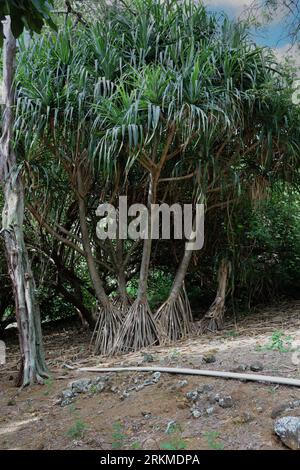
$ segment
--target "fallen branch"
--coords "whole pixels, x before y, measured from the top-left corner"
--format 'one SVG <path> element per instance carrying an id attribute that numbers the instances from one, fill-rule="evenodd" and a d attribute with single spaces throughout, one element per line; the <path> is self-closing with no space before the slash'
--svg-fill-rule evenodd
<path id="1" fill-rule="evenodd" d="M 300 387 L 300 380 L 284 377 L 280 377 L 256 374 L 237 373 L 233 372 L 215 371 L 198 369 L 163 367 L 139 367 L 134 366 L 130 367 L 101 367 L 103 368 L 93 367 L 79 368 L 77 371 L 104 373 L 111 372 L 124 372 L 128 371 L 149 372 L 158 372 L 174 374 L 194 375 L 199 376 L 205 376 L 230 379 L 240 380 L 255 381 L 269 383 L 275 383 L 283 385 L 287 385 Z"/>

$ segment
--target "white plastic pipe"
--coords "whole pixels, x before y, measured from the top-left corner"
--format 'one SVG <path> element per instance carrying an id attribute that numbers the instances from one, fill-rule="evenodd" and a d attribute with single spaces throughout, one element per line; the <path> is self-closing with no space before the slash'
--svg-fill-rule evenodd
<path id="1" fill-rule="evenodd" d="M 174 374 L 178 374 L 202 376 L 215 377 L 220 378 L 240 380 L 255 381 L 267 383 L 272 383 L 300 387 L 300 379 L 297 379 L 256 374 L 238 373 L 233 372 L 215 371 L 198 369 L 170 367 L 151 367 L 143 366 L 139 367 L 135 366 L 129 367 L 86 367 L 77 369 L 77 371 L 92 372 L 104 373 L 107 372 L 124 372 L 128 371 L 147 372 L 158 372 Z"/>

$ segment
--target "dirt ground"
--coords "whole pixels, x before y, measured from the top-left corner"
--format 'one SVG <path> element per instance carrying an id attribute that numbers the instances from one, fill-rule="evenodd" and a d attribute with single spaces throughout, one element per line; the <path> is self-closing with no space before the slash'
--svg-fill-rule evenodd
<path id="1" fill-rule="evenodd" d="M 6 339 L 7 351 L 7 364 L 0 367 L 0 449 L 144 449 L 286 449 L 272 431 L 275 416 L 300 415 L 300 403 L 291 410 L 288 403 L 300 399 L 300 388 L 242 381 L 178 375 L 162 374 L 156 383 L 141 387 L 144 381 L 152 377 L 151 373 L 127 372 L 106 374 L 108 380 L 104 391 L 94 390 L 76 395 L 71 404 L 61 406 L 58 399 L 62 391 L 67 389 L 70 383 L 81 378 L 96 378 L 101 374 L 78 372 L 67 367 L 138 365 L 186 367 L 228 371 L 236 370 L 248 372 L 257 362 L 261 363 L 263 374 L 299 378 L 300 366 L 293 355 L 293 350 L 300 345 L 300 301 L 260 310 L 238 323 L 227 322 L 226 328 L 217 334 L 194 337 L 171 346 L 151 348 L 141 352 L 117 357 L 100 359 L 89 352 L 89 333 L 82 331 L 74 324 L 60 323 L 55 327 L 44 327 L 44 336 L 47 361 L 52 375 L 45 385 L 32 387 L 19 392 L 13 384 L 17 375 L 19 356 L 15 332 L 11 331 Z M 198 401 L 194 407 L 201 411 L 199 418 L 192 415 L 193 403 L 185 394 L 196 389 L 200 390 Z M 230 396 L 231 400 L 229 408 L 222 407 L 216 399 Z M 213 354 L 216 362 L 206 363 L 202 357 Z"/>

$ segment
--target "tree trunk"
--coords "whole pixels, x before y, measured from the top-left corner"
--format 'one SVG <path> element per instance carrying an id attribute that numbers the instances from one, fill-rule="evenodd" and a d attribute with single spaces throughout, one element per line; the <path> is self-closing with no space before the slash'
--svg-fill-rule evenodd
<path id="1" fill-rule="evenodd" d="M 135 351 L 158 343 L 159 336 L 148 301 L 147 294 L 148 279 L 152 245 L 151 230 L 151 216 L 148 219 L 148 237 L 144 239 L 143 249 L 138 291 L 136 300 L 131 306 L 116 338 L 113 350 L 114 355 L 121 352 Z M 151 215 L 151 204 L 155 203 L 156 195 L 156 188 L 157 182 L 153 180 L 153 176 L 150 174 L 150 179 L 148 197 L 148 208 Z"/>
<path id="2" fill-rule="evenodd" d="M 126 290 L 126 283 L 127 285 L 124 263 L 124 240 L 119 238 L 118 237 L 116 245 L 116 260 L 117 280 L 118 294 L 114 300 L 114 304 L 118 306 L 123 316 L 128 312 L 128 309 L 131 304 L 129 297 Z"/>
<path id="3" fill-rule="evenodd" d="M 185 249 L 184 255 L 176 273 L 172 288 L 168 298 L 161 306 L 158 310 L 155 317 L 156 321 L 160 324 L 163 335 L 160 341 L 176 341 L 186 336 L 191 332 L 192 316 L 190 305 L 185 289 L 184 284 L 185 277 L 189 266 L 193 251 Z"/>
<path id="4" fill-rule="evenodd" d="M 217 293 L 215 299 L 210 308 L 202 320 L 200 326 L 201 332 L 207 331 L 214 331 L 218 330 L 222 328 L 224 323 L 225 303 L 228 279 L 230 272 L 230 264 L 227 259 L 223 258 L 221 261 L 218 272 L 218 286 Z"/>
<path id="5" fill-rule="evenodd" d="M 115 338 L 121 322 L 121 316 L 119 310 L 111 302 L 104 289 L 102 281 L 97 270 L 96 265 L 91 248 L 86 216 L 86 208 L 81 171 L 79 166 L 77 170 L 78 193 L 79 215 L 83 246 L 90 276 L 99 304 L 98 313 L 98 317 L 91 341 L 91 344 L 95 337 L 95 354 L 102 354 L 106 355 L 111 353 Z"/>
<path id="6" fill-rule="evenodd" d="M 22 362 L 19 380 L 19 384 L 25 386 L 37 382 L 42 382 L 47 375 L 47 370 L 44 358 L 39 306 L 36 300 L 35 285 L 27 250 L 25 245 L 23 229 L 24 213 L 24 191 L 15 156 L 12 146 L 14 118 L 13 114 L 14 98 L 14 91 L 13 84 L 15 68 L 16 41 L 12 34 L 10 26 L 10 18 L 6 17 L 4 24 L 4 32 L 5 38 L 4 47 L 3 68 L 4 86 L 3 84 L 4 104 L 2 135 L 0 145 L 0 174 L 3 185 L 5 203 L 2 216 L 2 227 L 1 234 L 4 238 L 9 272 L 13 286 Z"/>

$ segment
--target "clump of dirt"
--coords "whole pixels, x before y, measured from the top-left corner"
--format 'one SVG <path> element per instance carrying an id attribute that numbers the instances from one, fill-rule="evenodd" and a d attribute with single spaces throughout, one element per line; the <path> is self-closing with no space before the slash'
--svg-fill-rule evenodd
<path id="1" fill-rule="evenodd" d="M 205 449 L 285 449 L 273 431 L 274 419 L 286 415 L 300 416 L 300 392 L 299 388 L 258 383 L 190 376 L 134 372 L 108 373 L 101 380 L 101 374 L 77 372 L 67 366 L 80 367 L 99 365 L 122 366 L 138 365 L 190 367 L 243 372 L 254 370 L 258 373 L 291 377 L 299 377 L 299 366 L 295 349 L 300 343 L 300 305 L 295 303 L 261 311 L 237 325 L 227 323 L 226 328 L 217 334 L 191 338 L 170 347 L 150 348 L 142 352 L 111 358 L 92 357 L 89 347 L 90 334 L 71 323 L 59 329 L 52 326 L 44 331 L 45 347 L 51 377 L 44 386 L 37 385 L 19 392 L 14 385 L 14 380 L 17 375 L 19 355 L 16 337 L 12 332 L 7 340 L 7 364 L 0 367 L 0 449 L 11 449 Z M 67 390 L 75 391 L 74 396 L 62 406 L 62 394 Z M 206 357 L 214 357 L 212 361 L 206 361 Z"/>

